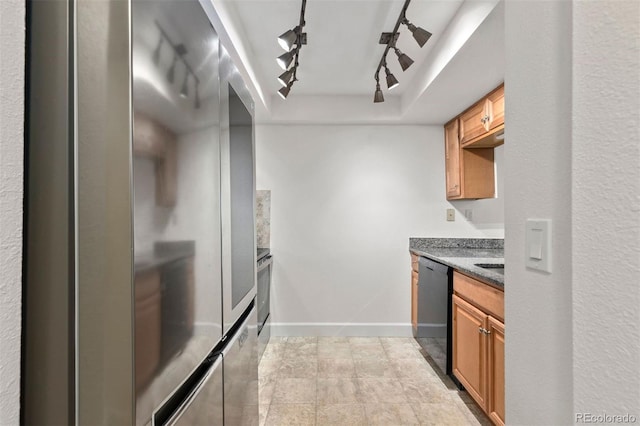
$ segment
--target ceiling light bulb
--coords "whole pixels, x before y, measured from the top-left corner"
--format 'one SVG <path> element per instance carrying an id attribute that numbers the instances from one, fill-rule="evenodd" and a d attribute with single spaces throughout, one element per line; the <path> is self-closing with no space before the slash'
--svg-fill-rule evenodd
<path id="1" fill-rule="evenodd" d="M 183 98 L 187 98 L 188 96 L 188 78 L 189 74 L 187 70 L 185 73 L 185 77 L 183 83 L 180 93 L 180 96 Z"/>
<path id="2" fill-rule="evenodd" d="M 398 80 L 395 77 L 389 70 L 385 65 L 386 79 L 387 85 L 389 90 L 390 90 L 398 86 L 399 84 Z"/>
<path id="3" fill-rule="evenodd" d="M 282 73 L 278 78 L 278 80 L 283 87 L 285 87 L 288 85 L 292 78 L 295 70 L 295 67 L 294 67 Z"/>
<path id="4" fill-rule="evenodd" d="M 417 27 L 409 22 L 405 20 L 404 22 L 412 33 L 414 38 L 421 48 L 424 46 L 431 36 L 432 34 L 420 27 Z"/>
<path id="5" fill-rule="evenodd" d="M 155 50 L 154 49 L 153 57 L 153 61 L 155 65 L 158 65 L 160 60 L 160 56 L 162 44 L 163 44 L 163 40 L 162 35 L 161 37 Z"/>
<path id="6" fill-rule="evenodd" d="M 177 56 L 174 52 L 174 55 L 172 63 L 168 71 L 167 76 L 167 80 L 170 82 L 168 83 L 173 83 L 174 81 L 175 71 L 175 67 L 177 60 Z"/>
<path id="7" fill-rule="evenodd" d="M 298 28 L 297 26 L 295 29 L 287 31 L 278 37 L 278 42 L 283 49 L 288 52 L 292 49 L 293 45 L 296 43 L 298 36 L 297 30 Z"/>
<path id="8" fill-rule="evenodd" d="M 374 103 L 379 103 L 384 102 L 384 97 L 382 91 L 381 91 L 379 83 L 377 83 L 376 86 L 376 90 L 374 96 Z"/>
<path id="9" fill-rule="evenodd" d="M 412 65 L 414 61 L 408 56 L 400 51 L 398 48 L 394 47 L 395 52 L 398 57 L 398 60 L 403 71 L 405 71 Z"/>
<path id="10" fill-rule="evenodd" d="M 288 95 L 293 84 L 293 82 L 291 82 L 291 83 L 284 87 L 278 90 L 278 93 L 282 99 L 286 99 Z"/>
<path id="11" fill-rule="evenodd" d="M 294 52 L 286 52 L 277 58 L 277 62 L 280 67 L 284 70 L 287 70 L 289 66 L 293 60 L 295 55 Z"/>

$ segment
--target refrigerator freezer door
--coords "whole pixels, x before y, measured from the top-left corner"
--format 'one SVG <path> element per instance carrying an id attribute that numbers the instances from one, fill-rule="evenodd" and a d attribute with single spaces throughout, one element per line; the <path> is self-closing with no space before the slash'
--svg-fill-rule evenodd
<path id="1" fill-rule="evenodd" d="M 258 363 L 257 340 L 257 312 L 255 306 L 228 343 L 223 352 L 224 390 L 224 425 L 258 425 Z"/>
<path id="2" fill-rule="evenodd" d="M 184 406 L 180 408 L 175 416 L 167 424 L 179 426 L 210 425 L 223 425 L 223 379 L 222 358 L 220 357 L 213 365 L 200 383 L 186 400 Z"/>
<path id="3" fill-rule="evenodd" d="M 134 297 L 136 424 L 147 424 L 153 411 L 189 377 L 222 338 L 220 179 L 220 147 L 219 40 L 198 0 L 170 1 L 132 0 L 132 26 L 133 140 L 132 144 L 134 243 Z"/>

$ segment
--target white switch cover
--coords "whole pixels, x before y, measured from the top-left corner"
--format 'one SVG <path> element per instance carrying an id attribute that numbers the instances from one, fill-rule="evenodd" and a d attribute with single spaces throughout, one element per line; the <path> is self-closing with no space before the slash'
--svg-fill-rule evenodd
<path id="1" fill-rule="evenodd" d="M 545 219 L 528 219 L 526 223 L 526 240 L 525 263 L 527 267 L 538 270 L 551 273 L 551 220 Z"/>

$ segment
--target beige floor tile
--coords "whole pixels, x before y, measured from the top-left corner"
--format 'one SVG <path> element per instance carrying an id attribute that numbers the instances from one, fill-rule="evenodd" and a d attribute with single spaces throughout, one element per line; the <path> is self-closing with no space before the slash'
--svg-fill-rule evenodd
<path id="1" fill-rule="evenodd" d="M 370 359 L 387 360 L 387 355 L 383 347 L 379 344 L 365 345 L 361 345 L 351 345 L 351 352 L 354 359 Z"/>
<path id="2" fill-rule="evenodd" d="M 398 377 L 416 377 L 436 380 L 440 380 L 433 369 L 425 359 L 421 358 L 398 359 L 392 358 L 390 360 L 394 370 Z"/>
<path id="3" fill-rule="evenodd" d="M 313 342 L 309 343 L 302 342 L 296 343 L 287 342 L 287 345 L 284 353 L 283 358 L 294 358 L 307 357 L 311 356 L 316 357 L 317 355 L 317 343 Z"/>
<path id="4" fill-rule="evenodd" d="M 317 338 L 317 341 L 319 345 L 335 344 L 340 343 L 349 343 L 349 339 L 348 337 L 340 336 L 323 336 Z"/>
<path id="5" fill-rule="evenodd" d="M 393 367 L 394 366 L 384 359 L 379 359 L 373 358 L 371 359 L 354 359 L 354 361 L 356 376 L 361 378 L 370 377 L 378 377 L 395 378 L 397 375 Z"/>
<path id="6" fill-rule="evenodd" d="M 351 346 L 347 343 L 338 343 L 332 344 L 322 343 L 318 343 L 318 358 L 352 358 Z"/>
<path id="7" fill-rule="evenodd" d="M 355 345 L 371 345 L 380 344 L 380 339 L 377 337 L 349 337 L 348 339 L 350 344 Z"/>
<path id="8" fill-rule="evenodd" d="M 259 426 L 264 426 L 266 421 L 266 418 L 268 413 L 269 405 L 265 405 L 261 404 L 260 406 L 259 404 Z"/>
<path id="9" fill-rule="evenodd" d="M 377 378 L 358 378 L 356 381 L 358 385 L 358 394 L 362 403 L 408 403 L 399 379 Z"/>
<path id="10" fill-rule="evenodd" d="M 279 378 L 276 382 L 271 404 L 293 404 L 316 403 L 316 379 L 300 378 Z"/>
<path id="11" fill-rule="evenodd" d="M 317 381 L 317 404 L 324 404 L 357 403 L 360 401 L 358 391 L 358 385 L 355 379 L 345 378 L 331 378 L 323 379 L 319 378 Z"/>
<path id="12" fill-rule="evenodd" d="M 278 374 L 278 378 L 314 378 L 317 376 L 318 366 L 317 358 L 313 357 L 301 357 L 299 358 L 285 358 L 281 360 L 281 366 Z"/>
<path id="13" fill-rule="evenodd" d="M 356 377 L 354 361 L 350 358 L 341 359 L 339 358 L 326 358 L 328 359 L 318 358 L 318 378 L 345 378 Z"/>
<path id="14" fill-rule="evenodd" d="M 272 404 L 269 409 L 265 424 L 267 426 L 311 426 L 315 425 L 316 409 L 315 404 Z"/>
<path id="15" fill-rule="evenodd" d="M 318 339 L 318 338 L 313 336 L 310 336 L 306 337 L 288 337 L 287 339 L 287 343 L 292 344 L 311 343 L 317 343 Z"/>
<path id="16" fill-rule="evenodd" d="M 424 359 L 418 348 L 415 347 L 409 344 L 397 344 L 395 345 L 389 345 L 384 347 L 386 353 L 389 359 Z"/>
<path id="17" fill-rule="evenodd" d="M 264 359 L 260 363 L 258 369 L 259 377 L 276 377 L 281 365 L 281 360 L 277 359 Z"/>
<path id="18" fill-rule="evenodd" d="M 458 426 L 471 424 L 467 418 L 458 408 L 455 404 L 448 403 L 424 403 L 422 404 L 413 404 L 412 406 L 421 425 L 446 426 Z"/>
<path id="19" fill-rule="evenodd" d="M 414 338 L 406 337 L 382 337 L 378 339 L 385 348 L 389 346 L 402 345 L 409 345 L 416 348 L 420 347 L 418 343 Z"/>
<path id="20" fill-rule="evenodd" d="M 316 426 L 367 426 L 364 405 L 360 404 L 328 404 L 326 405 L 318 405 L 317 409 Z"/>
<path id="21" fill-rule="evenodd" d="M 402 378 L 400 381 L 407 399 L 411 403 L 430 403 L 453 402 L 451 398 L 450 391 L 443 386 L 440 386 L 432 380 L 413 377 L 415 378 Z"/>
<path id="22" fill-rule="evenodd" d="M 469 421 L 471 425 L 492 426 L 493 424 L 488 417 L 484 412 L 475 402 L 471 401 L 468 403 L 463 402 L 463 400 L 456 396 L 452 396 L 452 398 L 455 402 L 455 404 L 458 408 Z M 464 392 L 459 393 L 468 395 L 468 393 Z"/>
<path id="23" fill-rule="evenodd" d="M 276 381 L 275 378 L 259 378 L 259 390 L 258 394 L 259 398 L 259 404 L 266 405 L 270 404 L 272 399 L 275 388 Z"/>
<path id="24" fill-rule="evenodd" d="M 288 337 L 284 336 L 271 336 L 269 340 L 269 344 L 276 343 L 286 343 L 288 339 Z"/>
<path id="25" fill-rule="evenodd" d="M 386 426 L 393 425 L 419 425 L 418 420 L 410 404 L 390 404 L 365 404 L 365 408 L 368 425 L 382 425 Z"/>
<path id="26" fill-rule="evenodd" d="M 263 354 L 262 359 L 266 360 L 269 359 L 281 359 L 285 353 L 286 345 L 286 341 L 281 343 L 269 343 L 265 349 Z"/>

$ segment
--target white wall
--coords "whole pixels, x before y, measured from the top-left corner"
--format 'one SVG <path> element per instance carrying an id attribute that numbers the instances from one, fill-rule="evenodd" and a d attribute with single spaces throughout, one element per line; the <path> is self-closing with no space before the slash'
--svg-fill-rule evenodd
<path id="1" fill-rule="evenodd" d="M 17 424 L 19 420 L 21 333 L 21 288 L 22 242 L 23 164 L 24 74 L 25 2 L 9 0 L 0 2 L 0 254 L 0 333 L 0 424 Z"/>
<path id="2" fill-rule="evenodd" d="M 410 335 L 410 269 L 408 249 L 409 236 L 450 237 L 503 237 L 502 199 L 486 201 L 474 207 L 474 219 L 484 223 L 468 223 L 460 213 L 456 222 L 446 222 L 446 209 L 453 205 L 445 200 L 443 128 L 439 126 L 303 125 L 257 126 L 256 140 L 257 188 L 271 191 L 271 248 L 274 256 L 272 313 L 275 333 L 294 334 L 401 334 Z M 484 214 L 490 210 L 497 214 Z"/>
<path id="3" fill-rule="evenodd" d="M 506 127 L 505 176 L 507 197 L 505 201 L 506 255 L 506 421 L 510 424 L 569 424 L 577 421 L 576 413 L 619 415 L 630 413 L 640 419 L 640 341 L 638 332 L 640 297 L 640 235 L 639 228 L 640 160 L 638 140 L 639 116 L 639 7 L 637 2 L 506 2 Z M 553 219 L 553 272 L 549 275 L 524 268 L 524 224 L 528 217 Z"/>
<path id="4" fill-rule="evenodd" d="M 636 1 L 575 2 L 573 9 L 573 194 L 573 361 L 574 413 L 615 414 L 633 413 L 640 422 L 640 272 L 640 3 Z"/>

